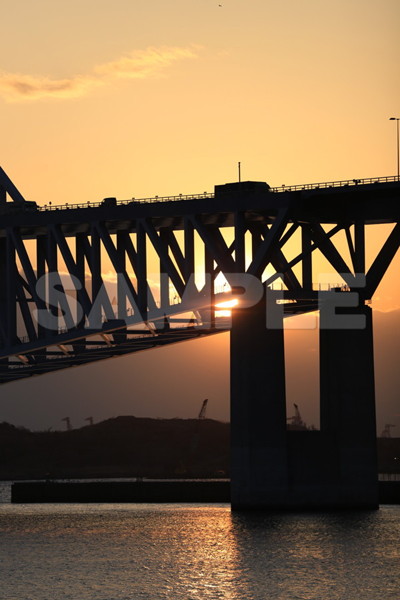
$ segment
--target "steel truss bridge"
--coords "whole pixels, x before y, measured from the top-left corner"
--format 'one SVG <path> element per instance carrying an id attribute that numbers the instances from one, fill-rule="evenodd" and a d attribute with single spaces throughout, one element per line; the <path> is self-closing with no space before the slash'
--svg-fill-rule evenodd
<path id="1" fill-rule="evenodd" d="M 313 263 L 323 255 L 327 269 L 337 274 L 340 289 L 350 291 L 355 287 L 363 302 L 371 298 L 399 246 L 398 202 L 399 182 L 393 177 L 271 188 L 263 183 L 247 182 L 217 186 L 214 193 L 120 201 L 108 199 L 98 203 L 38 207 L 24 199 L 5 172 L 0 170 L 0 383 L 222 331 L 230 326 L 226 318 L 218 318 L 218 302 L 237 296 L 241 290 L 238 274 L 251 275 L 278 292 L 283 299 L 286 315 L 316 310 L 321 290 L 330 289 L 326 282 L 316 284 L 319 272 Z M 397 223 L 361 283 L 358 275 L 365 272 L 365 227 L 376 223 Z M 114 280 L 115 286 L 108 285 L 104 272 Z"/>
<path id="2" fill-rule="evenodd" d="M 41 207 L 25 200 L 5 172 L 0 169 L 0 383 L 164 345 L 231 330 L 231 369 L 232 507 L 237 508 L 375 508 L 377 504 L 373 344 L 371 311 L 368 304 L 400 246 L 400 180 L 390 177 L 272 188 L 263 182 L 241 182 L 215 186 L 215 193 L 118 201 L 110 197 L 99 203 Z M 320 314 L 320 383 L 321 427 L 319 432 L 288 432 L 286 426 L 283 318 L 318 310 Z M 372 261 L 367 262 L 367 231 L 377 224 L 388 224 L 386 236 Z M 220 303 L 229 300 L 237 300 L 231 322 L 220 313 Z M 339 325 L 330 318 L 345 315 L 362 318 L 362 324 Z M 321 280 L 321 273 L 329 273 L 328 280 Z"/>

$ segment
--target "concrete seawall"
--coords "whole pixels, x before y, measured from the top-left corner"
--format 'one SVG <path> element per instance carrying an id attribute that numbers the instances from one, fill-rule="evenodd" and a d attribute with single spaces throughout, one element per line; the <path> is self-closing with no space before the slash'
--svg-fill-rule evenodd
<path id="1" fill-rule="evenodd" d="M 117 481 L 64 482 L 50 481 L 13 482 L 11 493 L 11 503 L 18 503 L 230 503 L 230 481 L 139 481 L 135 482 Z M 379 481 L 379 504 L 400 504 L 400 481 Z"/>
<path id="2" fill-rule="evenodd" d="M 379 500 L 380 504 L 400 504 L 400 481 L 379 481 L 379 485 L 378 489 L 379 493 Z"/>
<path id="3" fill-rule="evenodd" d="M 11 503 L 38 503 L 53 502 L 68 503 L 72 502 L 85 503 L 122 503 L 126 502 L 137 503 L 201 503 L 230 502 L 230 483 L 226 481 L 157 481 L 117 482 L 113 481 L 73 482 L 38 481 L 36 482 L 17 482 L 12 485 L 11 492 Z"/>

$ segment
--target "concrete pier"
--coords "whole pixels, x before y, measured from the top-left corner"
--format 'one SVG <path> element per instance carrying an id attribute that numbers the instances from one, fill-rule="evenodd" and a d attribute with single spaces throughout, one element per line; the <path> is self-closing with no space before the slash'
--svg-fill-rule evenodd
<path id="1" fill-rule="evenodd" d="M 234 311 L 231 336 L 231 500 L 233 509 L 299 509 L 378 508 L 378 498 L 373 355 L 372 319 L 370 307 L 358 308 L 355 315 L 363 317 L 364 329 L 320 329 L 321 431 L 287 431 L 286 420 L 284 347 L 283 328 L 267 329 L 265 299 L 256 306 Z M 321 320 L 324 326 L 324 313 Z"/>
<path id="2" fill-rule="evenodd" d="M 365 325 L 363 329 L 320 329 L 320 377 L 321 399 L 321 432 L 329 442 L 332 467 L 332 483 L 329 487 L 329 495 L 331 500 L 340 505 L 344 503 L 348 506 L 374 508 L 378 505 L 376 430 L 373 343 L 372 310 L 366 306 L 352 312 L 351 316 L 364 318 Z"/>
<path id="3" fill-rule="evenodd" d="M 283 327 L 275 329 L 267 329 L 265 299 L 255 306 L 246 309 L 233 311 L 231 337 L 231 496 L 232 508 L 258 508 L 279 507 L 287 494 L 288 478 L 285 390 L 284 346 Z"/>

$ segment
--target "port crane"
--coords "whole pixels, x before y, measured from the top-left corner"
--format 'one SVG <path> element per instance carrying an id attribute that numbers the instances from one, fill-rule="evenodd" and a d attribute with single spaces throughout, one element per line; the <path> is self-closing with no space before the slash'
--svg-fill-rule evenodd
<path id="1" fill-rule="evenodd" d="M 391 424 L 385 424 L 383 431 L 381 433 L 381 437 L 384 438 L 391 438 L 391 429 L 395 427 L 397 425 Z"/>
<path id="2" fill-rule="evenodd" d="M 287 421 L 292 423 L 291 424 L 293 429 L 307 429 L 306 423 L 303 421 L 300 412 L 298 405 L 294 402 L 295 414 L 295 415 L 287 418 Z"/>
<path id="3" fill-rule="evenodd" d="M 205 419 L 207 406 L 208 402 L 208 399 L 205 399 L 202 404 L 200 411 L 198 415 L 198 419 Z"/>
<path id="4" fill-rule="evenodd" d="M 72 430 L 72 427 L 71 422 L 69 417 L 65 417 L 60 420 L 65 421 L 66 425 L 67 432 Z"/>

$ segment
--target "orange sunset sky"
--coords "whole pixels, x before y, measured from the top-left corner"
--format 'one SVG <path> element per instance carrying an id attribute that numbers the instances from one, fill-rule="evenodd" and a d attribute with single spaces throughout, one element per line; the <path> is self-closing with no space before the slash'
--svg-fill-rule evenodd
<path id="1" fill-rule="evenodd" d="M 400 4 L 398 0 L 156 0 L 34 0 L 3 0 L 0 45 L 0 116 L 2 143 L 0 164 L 27 199 L 43 204 L 95 202 L 107 196 L 126 198 L 212 191 L 215 184 L 236 180 L 238 160 L 242 165 L 242 179 L 266 181 L 273 186 L 390 175 L 396 175 L 396 128 L 391 116 L 400 117 Z M 209 417 L 228 419 L 228 360 L 226 335 L 212 340 L 202 340 L 195 349 L 165 349 L 82 368 L 1 387 L 0 419 L 35 428 L 62 427 L 60 420 L 69 413 L 75 426 L 82 426 L 88 411 L 97 419 L 124 414 L 195 417 L 204 397 L 210 397 Z M 400 308 L 400 259 L 397 255 L 372 304 L 376 310 L 390 312 Z M 371 258 L 387 232 L 376 226 L 368 234 Z"/>

